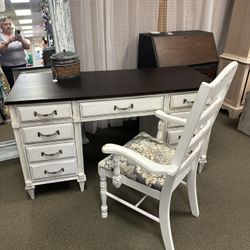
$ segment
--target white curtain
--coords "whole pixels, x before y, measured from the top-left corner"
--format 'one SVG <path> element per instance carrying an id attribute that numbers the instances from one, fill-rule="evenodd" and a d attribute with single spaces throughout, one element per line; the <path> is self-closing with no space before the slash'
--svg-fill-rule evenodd
<path id="1" fill-rule="evenodd" d="M 111 70 L 137 68 L 137 58 L 138 38 L 140 33 L 152 31 L 156 31 L 158 23 L 159 0 L 84 0 L 78 1 L 74 0 L 70 0 L 70 4 L 74 39 L 75 43 L 75 48 L 80 58 L 82 71 Z M 92 124 L 85 124 L 86 131 L 94 133 L 97 126 L 102 128 L 107 126 L 107 120 Z M 122 120 L 113 120 L 108 122 L 113 126 L 122 124 Z"/>
<path id="2" fill-rule="evenodd" d="M 137 64 L 137 55 L 138 37 L 140 32 L 156 31 L 157 27 L 158 17 L 159 0 L 87 0 L 77 1 L 71 0 L 70 3 L 75 44 L 76 50 L 79 55 L 81 60 L 81 68 L 83 71 L 102 70 L 108 70 L 121 69 L 136 68 Z"/>
<path id="3" fill-rule="evenodd" d="M 203 30 L 213 32 L 218 52 L 220 54 L 223 52 L 225 41 L 226 36 L 233 4 L 233 0 L 179 0 L 168 0 L 167 5 L 167 31 L 186 30 Z"/>

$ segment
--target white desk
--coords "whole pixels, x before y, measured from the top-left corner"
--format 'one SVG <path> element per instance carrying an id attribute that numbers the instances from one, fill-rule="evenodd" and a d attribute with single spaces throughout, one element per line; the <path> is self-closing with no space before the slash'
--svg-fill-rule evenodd
<path id="1" fill-rule="evenodd" d="M 20 75 L 6 102 L 10 109 L 11 118 L 25 182 L 25 187 L 31 198 L 35 198 L 34 190 L 36 185 L 72 180 L 77 180 L 83 192 L 86 179 L 82 149 L 82 141 L 81 122 L 120 118 L 153 115 L 156 110 L 161 109 L 168 113 L 173 113 L 183 116 L 187 115 L 201 81 L 210 81 L 206 76 L 186 67 L 173 67 L 171 68 L 115 71 L 82 73 L 81 77 L 72 79 L 58 81 L 58 83 L 53 83 L 51 73 L 26 74 Z M 169 124 L 167 140 L 171 143 L 176 143 L 182 131 L 182 127 L 176 127 L 176 124 Z"/>

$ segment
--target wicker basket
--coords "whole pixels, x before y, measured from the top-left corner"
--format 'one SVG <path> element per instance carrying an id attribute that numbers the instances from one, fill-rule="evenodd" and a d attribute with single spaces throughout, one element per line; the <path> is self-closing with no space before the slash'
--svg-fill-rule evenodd
<path id="1" fill-rule="evenodd" d="M 43 52 L 43 56 L 44 66 L 51 66 L 52 64 L 52 60 L 50 58 L 51 55 L 55 54 L 55 48 L 53 47 L 47 47 L 49 48 L 44 48 Z"/>
<path id="2" fill-rule="evenodd" d="M 60 52 L 56 54 L 54 54 L 50 57 L 52 61 L 52 70 L 54 78 L 59 79 L 64 79 L 78 77 L 80 74 L 80 61 L 78 55 L 74 52 L 66 52 L 65 50 L 62 52 Z"/>

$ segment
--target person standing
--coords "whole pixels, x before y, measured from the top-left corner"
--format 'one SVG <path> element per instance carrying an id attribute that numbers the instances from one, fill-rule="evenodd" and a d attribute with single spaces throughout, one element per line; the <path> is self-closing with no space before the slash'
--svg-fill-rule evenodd
<path id="1" fill-rule="evenodd" d="M 27 65 L 26 55 L 25 54 L 24 49 L 29 49 L 30 45 L 28 41 L 22 36 L 21 37 L 20 33 L 13 34 L 13 27 L 11 17 L 3 16 L 4 17 L 0 17 L 0 26 L 1 30 L 0 35 L 0 63 L 3 71 L 6 76 L 7 79 L 11 88 L 13 87 L 14 83 L 14 79 L 12 71 L 13 68 L 22 67 L 26 67 Z"/>

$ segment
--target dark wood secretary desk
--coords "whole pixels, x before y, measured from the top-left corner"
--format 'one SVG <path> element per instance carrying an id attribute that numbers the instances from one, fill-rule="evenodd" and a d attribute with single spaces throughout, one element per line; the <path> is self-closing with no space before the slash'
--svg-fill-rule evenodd
<path id="1" fill-rule="evenodd" d="M 208 76 L 213 79 L 216 76 L 218 63 L 218 57 L 215 43 L 213 33 L 197 30 L 193 30 L 189 31 L 159 32 L 159 34 L 143 33 L 139 35 L 138 62 L 138 68 L 159 67 L 182 66 L 189 66 Z"/>

